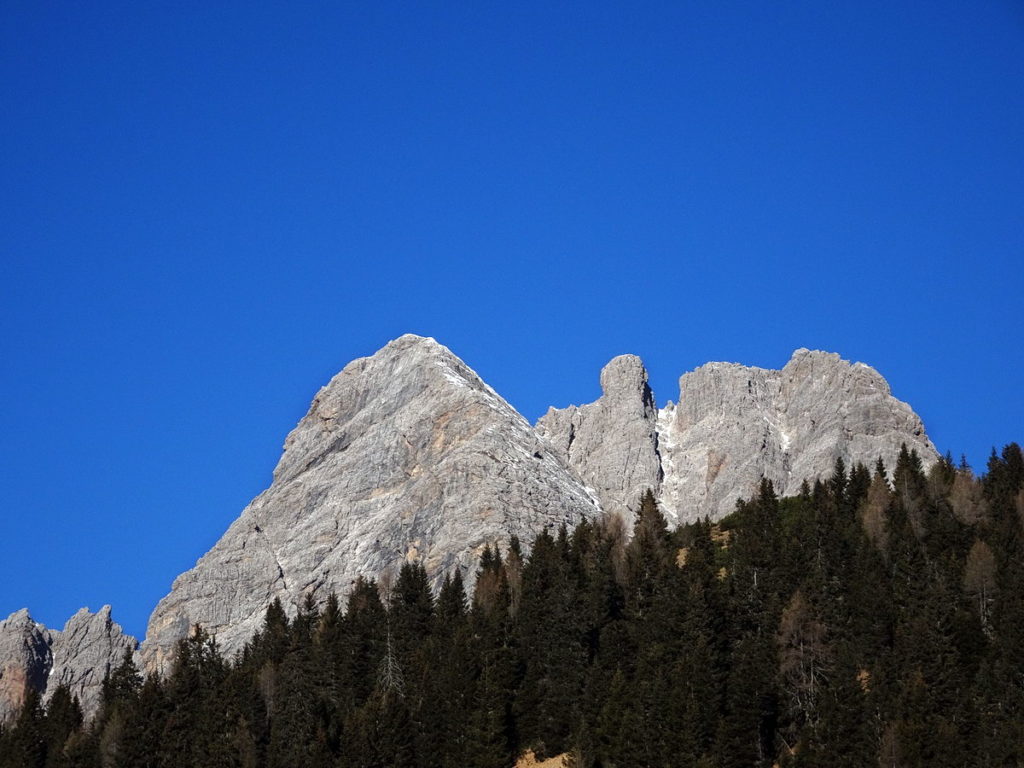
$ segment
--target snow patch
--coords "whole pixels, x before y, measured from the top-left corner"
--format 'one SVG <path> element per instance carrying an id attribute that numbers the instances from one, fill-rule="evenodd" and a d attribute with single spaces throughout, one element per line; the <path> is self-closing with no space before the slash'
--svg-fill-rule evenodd
<path id="1" fill-rule="evenodd" d="M 673 495 L 670 491 L 669 485 L 673 485 L 677 478 L 673 458 L 677 446 L 675 431 L 673 427 L 675 406 L 670 401 L 666 407 L 658 410 L 655 428 L 658 444 L 658 453 L 661 461 L 662 481 L 658 501 L 663 514 L 670 527 L 678 527 L 679 521 L 678 511 L 673 502 Z"/>

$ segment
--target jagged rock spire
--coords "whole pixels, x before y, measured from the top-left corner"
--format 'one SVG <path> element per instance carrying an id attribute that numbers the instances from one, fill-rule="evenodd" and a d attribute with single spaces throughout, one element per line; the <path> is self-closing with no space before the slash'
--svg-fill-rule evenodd
<path id="1" fill-rule="evenodd" d="M 560 409 L 551 408 L 537 423 L 536 432 L 556 449 L 564 461 L 575 470 L 584 483 L 595 490 L 605 511 L 621 513 L 630 521 L 638 506 L 642 493 L 648 489 L 656 490 L 661 484 L 662 474 L 656 430 L 657 410 L 644 365 L 636 355 L 622 355 L 612 359 L 601 371 L 602 396 L 594 403 Z"/>
<path id="2" fill-rule="evenodd" d="M 21 704 L 26 685 L 43 694 L 46 701 L 60 684 L 67 685 L 72 695 L 78 698 L 86 714 L 92 715 L 99 706 L 103 681 L 106 675 L 122 661 L 125 651 L 134 651 L 137 646 L 135 638 L 124 634 L 121 627 L 111 619 L 111 606 L 106 605 L 94 614 L 84 607 L 67 621 L 63 631 L 51 630 L 33 620 L 26 608 L 18 611 L 0 623 L 0 721 L 15 712 Z"/>

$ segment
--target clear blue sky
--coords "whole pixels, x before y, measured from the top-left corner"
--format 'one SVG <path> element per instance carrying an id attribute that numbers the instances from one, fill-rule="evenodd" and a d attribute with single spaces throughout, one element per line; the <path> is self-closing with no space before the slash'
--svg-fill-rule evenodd
<path id="1" fill-rule="evenodd" d="M 3 265 L 0 301 L 0 616 L 27 605 L 38 620 L 58 627 L 81 605 L 113 604 L 115 618 L 138 635 L 156 602 L 268 482 L 285 436 L 332 373 L 406 331 L 436 336 L 532 420 L 548 407 L 596 398 L 598 369 L 613 355 L 631 351 L 646 359 L 659 402 L 676 398 L 679 374 L 711 359 L 780 367 L 796 347 L 822 348 L 874 365 L 922 416 L 936 444 L 982 468 L 991 446 L 1024 439 L 1022 312 L 1024 239 L 1024 6 L 1018 0 L 692 3 L 403 3 L 59 2 L 7 0 L 0 11 L 0 246 Z"/>

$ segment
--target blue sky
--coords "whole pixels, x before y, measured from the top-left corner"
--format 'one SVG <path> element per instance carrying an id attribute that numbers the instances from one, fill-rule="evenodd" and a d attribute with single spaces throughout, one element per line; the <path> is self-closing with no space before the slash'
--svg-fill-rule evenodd
<path id="1" fill-rule="evenodd" d="M 678 375 L 710 359 L 780 367 L 796 347 L 822 348 L 874 365 L 922 416 L 935 444 L 982 467 L 991 447 L 1023 438 L 1021 302 L 1024 280 L 1024 7 L 1016 0 L 964 2 L 466 3 L 66 3 L 8 0 L 0 11 L 0 257 L 0 493 L 0 615 L 27 605 L 38 620 L 59 627 L 80 605 L 114 604 L 114 617 L 139 636 L 154 604 L 268 482 L 285 436 L 332 373 L 406 331 L 434 336 L 454 350 L 532 421 L 549 406 L 594 399 L 599 368 L 614 354 L 633 352 L 645 358 L 659 402 L 676 398 Z"/>

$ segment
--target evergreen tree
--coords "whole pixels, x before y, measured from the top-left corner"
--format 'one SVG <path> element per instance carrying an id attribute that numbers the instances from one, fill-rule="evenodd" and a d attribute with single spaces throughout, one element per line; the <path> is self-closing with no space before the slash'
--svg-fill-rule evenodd
<path id="1" fill-rule="evenodd" d="M 319 622 L 319 616 L 311 602 L 307 602 L 290 627 L 288 648 L 277 670 L 275 690 L 274 713 L 269 734 L 268 763 L 271 768 L 300 765 L 313 767 L 329 765 L 332 761 L 329 755 L 327 733 L 326 704 L 322 679 L 318 672 L 313 641 L 313 629 Z"/>
<path id="2" fill-rule="evenodd" d="M 83 724 L 83 714 L 77 699 L 73 697 L 66 684 L 60 684 L 54 691 L 46 707 L 44 734 L 46 749 L 46 757 L 45 764 L 47 768 L 56 768 L 67 765 L 68 759 L 65 749 L 69 739 Z"/>
<path id="3" fill-rule="evenodd" d="M 21 706 L 13 725 L 5 736 L 5 753 L 0 764 L 6 768 L 44 768 L 47 760 L 47 731 L 44 710 L 42 706 L 40 694 L 30 686 L 26 686 Z"/>
<path id="4" fill-rule="evenodd" d="M 100 710 L 93 728 L 98 740 L 99 758 L 103 766 L 128 764 L 132 761 L 134 744 L 130 730 L 131 722 L 137 713 L 138 698 L 142 683 L 142 678 L 135 664 L 132 651 L 128 650 L 123 653 L 121 664 L 108 672 L 102 684 Z"/>
<path id="5" fill-rule="evenodd" d="M 642 620 L 651 609 L 659 593 L 665 586 L 665 574 L 674 563 L 674 554 L 668 534 L 666 521 L 651 491 L 647 490 L 643 494 L 635 522 L 632 539 L 626 548 L 627 609 L 635 619 Z"/>
<path id="6" fill-rule="evenodd" d="M 378 592 L 376 583 L 359 578 L 349 596 L 338 651 L 338 666 L 339 686 L 343 694 L 342 710 L 346 712 L 365 703 L 376 684 L 376 677 L 382 656 L 385 641 L 386 613 Z"/>
<path id="7" fill-rule="evenodd" d="M 508 768 L 514 762 L 513 751 L 514 733 L 508 695 L 504 687 L 505 676 L 501 671 L 501 660 L 495 660 L 485 664 L 475 688 L 467 724 L 464 749 L 465 765 L 479 766 L 479 768 Z"/>
<path id="8" fill-rule="evenodd" d="M 524 746 L 531 748 L 540 756 L 558 754 L 567 750 L 579 717 L 578 704 L 582 692 L 586 661 L 585 636 L 580 607 L 568 570 L 570 555 L 566 536 L 560 535 L 556 541 L 544 531 L 537 539 L 523 570 L 523 595 L 519 615 L 519 649 L 523 678 L 515 709 Z"/>
<path id="9" fill-rule="evenodd" d="M 596 729 L 595 765 L 601 768 L 623 768 L 650 765 L 644 734 L 643 718 L 636 705 L 635 693 L 622 671 L 618 669 L 612 679 L 605 703 L 601 710 Z"/>

